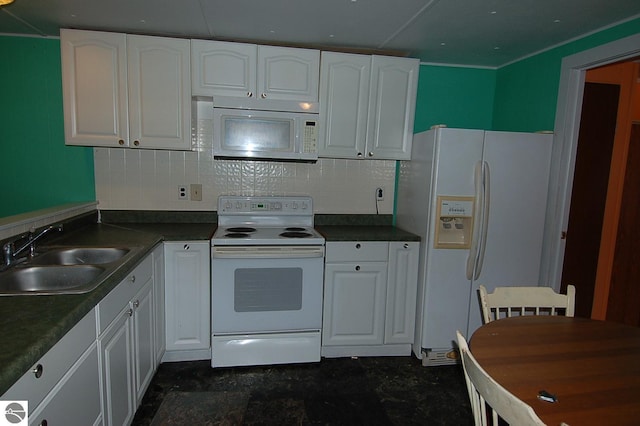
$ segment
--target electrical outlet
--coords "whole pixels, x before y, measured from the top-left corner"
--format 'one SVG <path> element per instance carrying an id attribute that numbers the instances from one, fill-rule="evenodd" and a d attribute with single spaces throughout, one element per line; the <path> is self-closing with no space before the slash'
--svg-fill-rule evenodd
<path id="1" fill-rule="evenodd" d="M 377 187 L 375 191 L 375 196 L 377 201 L 383 201 L 384 199 L 384 188 L 380 187 Z"/>
<path id="2" fill-rule="evenodd" d="M 183 200 L 187 200 L 188 198 L 187 189 L 186 185 L 182 185 L 178 186 L 178 199 Z"/>
<path id="3" fill-rule="evenodd" d="M 192 201 L 202 201 L 202 184 L 191 184 L 190 187 L 190 197 Z"/>

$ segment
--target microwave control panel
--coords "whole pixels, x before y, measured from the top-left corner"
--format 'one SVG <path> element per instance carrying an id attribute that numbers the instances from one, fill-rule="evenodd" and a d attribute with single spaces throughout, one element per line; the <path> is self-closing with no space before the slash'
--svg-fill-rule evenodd
<path id="1" fill-rule="evenodd" d="M 302 149 L 304 153 L 313 153 L 317 152 L 318 126 L 317 121 L 313 120 L 304 120 L 303 131 L 302 137 L 303 137 L 302 145 Z"/>

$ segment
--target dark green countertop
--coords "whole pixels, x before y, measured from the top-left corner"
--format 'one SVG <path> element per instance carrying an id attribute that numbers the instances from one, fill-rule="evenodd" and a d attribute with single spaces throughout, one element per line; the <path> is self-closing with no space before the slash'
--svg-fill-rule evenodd
<path id="1" fill-rule="evenodd" d="M 50 245 L 97 246 L 111 246 L 115 245 L 141 248 L 130 258 L 117 267 L 110 276 L 94 290 L 88 293 L 76 295 L 52 295 L 0 296 L 0 340 L 3 348 L 0 352 L 0 396 L 27 371 L 81 319 L 107 295 L 161 241 L 196 240 L 209 239 L 215 230 L 215 223 L 171 223 L 149 224 L 126 223 L 122 224 L 100 224 L 94 223 L 65 229 L 63 236 L 51 241 Z"/>
<path id="2" fill-rule="evenodd" d="M 363 225 L 349 226 L 339 225 L 335 226 L 329 225 L 324 226 L 316 226 L 316 230 L 322 234 L 325 238 L 326 242 L 353 241 L 420 241 L 420 237 L 416 235 L 393 226 L 371 226 Z"/>

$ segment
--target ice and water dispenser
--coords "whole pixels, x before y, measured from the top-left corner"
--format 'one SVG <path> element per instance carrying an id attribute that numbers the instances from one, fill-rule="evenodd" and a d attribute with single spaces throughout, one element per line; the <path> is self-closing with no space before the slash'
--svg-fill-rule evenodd
<path id="1" fill-rule="evenodd" d="M 437 196 L 437 211 L 435 241 L 435 248 L 456 249 L 466 249 L 470 248 L 472 235 L 473 221 L 474 197 L 450 196 Z"/>

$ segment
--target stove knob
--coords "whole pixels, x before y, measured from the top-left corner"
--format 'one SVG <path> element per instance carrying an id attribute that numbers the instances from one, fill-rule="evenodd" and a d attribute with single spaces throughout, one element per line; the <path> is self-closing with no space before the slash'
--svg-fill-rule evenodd
<path id="1" fill-rule="evenodd" d="M 232 205 L 231 202 L 226 202 L 224 206 L 224 209 L 227 210 L 231 209 Z"/>
<path id="2" fill-rule="evenodd" d="M 292 202 L 292 208 L 293 210 L 297 210 L 298 209 L 298 205 L 297 202 Z"/>
<path id="3" fill-rule="evenodd" d="M 242 203 L 240 202 L 236 202 L 236 210 L 241 210 L 242 207 Z"/>
<path id="4" fill-rule="evenodd" d="M 306 202 L 303 202 L 301 206 L 302 211 L 303 210 L 305 210 L 309 207 L 308 206 Z"/>

